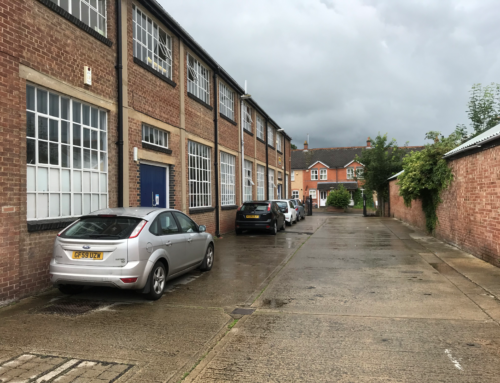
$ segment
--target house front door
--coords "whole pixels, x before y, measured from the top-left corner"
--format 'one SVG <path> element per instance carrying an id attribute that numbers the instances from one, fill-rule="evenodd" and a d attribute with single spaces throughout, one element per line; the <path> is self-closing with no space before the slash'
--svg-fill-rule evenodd
<path id="1" fill-rule="evenodd" d="M 326 191 L 320 191 L 320 206 L 326 206 L 326 202 L 328 194 L 328 192 Z"/>
<path id="2" fill-rule="evenodd" d="M 158 166 L 154 166 L 146 164 L 140 164 L 141 206 L 145 207 L 160 207 L 164 208 L 168 207 L 168 203 L 167 199 L 168 195 L 167 184 L 167 174 L 168 168 Z"/>

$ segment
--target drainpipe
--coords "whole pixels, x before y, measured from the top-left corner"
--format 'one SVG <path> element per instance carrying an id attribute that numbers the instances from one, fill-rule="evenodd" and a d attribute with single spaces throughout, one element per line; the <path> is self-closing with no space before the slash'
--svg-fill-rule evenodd
<path id="1" fill-rule="evenodd" d="M 266 188 L 266 194 L 267 198 L 265 199 L 269 200 L 270 199 L 269 194 L 269 178 L 268 159 L 268 120 L 266 117 L 266 125 L 265 123 L 266 129 L 265 139 L 266 159 L 266 184 L 265 182 Z"/>
<path id="2" fill-rule="evenodd" d="M 118 147 L 118 207 L 123 207 L 123 148 L 124 144 L 123 137 L 123 82 L 122 43 L 122 19 L 121 17 L 122 13 L 121 0 L 116 0 L 117 12 L 117 65 L 116 65 L 118 80 L 118 139 L 117 143 Z"/>
<path id="3" fill-rule="evenodd" d="M 245 116 L 244 115 L 244 109 L 243 111 L 244 105 L 243 98 L 240 97 L 240 115 L 241 145 L 241 182 L 241 205 L 243 205 L 244 197 L 244 188 L 245 184 L 244 177 L 245 176 L 244 171 L 244 161 L 245 163 L 244 154 L 244 131 L 243 124 Z M 246 85 L 245 87 L 245 95 L 246 93 Z"/>
<path id="4" fill-rule="evenodd" d="M 214 133 L 215 155 L 214 161 L 215 183 L 215 209 L 216 229 L 215 233 L 216 237 L 220 237 L 220 228 L 219 205 L 219 182 L 218 161 L 219 157 L 218 148 L 218 99 L 217 74 L 215 69 L 213 73 L 214 95 Z M 217 72 L 220 70 L 217 66 Z"/>
<path id="5" fill-rule="evenodd" d="M 287 192 L 287 184 L 286 165 L 286 138 L 287 137 L 283 136 L 283 146 L 284 144 L 283 150 L 283 154 L 284 172 L 284 189 L 285 199 L 289 198 L 288 197 Z"/>

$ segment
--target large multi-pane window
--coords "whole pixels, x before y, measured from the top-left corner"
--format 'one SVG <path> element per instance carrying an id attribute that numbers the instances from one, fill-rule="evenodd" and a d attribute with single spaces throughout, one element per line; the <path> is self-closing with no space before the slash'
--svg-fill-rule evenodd
<path id="1" fill-rule="evenodd" d="M 297 190 L 293 190 L 292 193 L 292 198 L 294 199 L 298 199 L 299 197 L 299 191 Z"/>
<path id="2" fill-rule="evenodd" d="M 211 156 L 210 147 L 191 141 L 188 144 L 189 166 L 189 207 L 210 207 L 212 203 L 211 198 Z"/>
<path id="3" fill-rule="evenodd" d="M 150 144 L 160 146 L 168 149 L 169 137 L 168 132 L 152 127 L 146 124 L 143 124 L 142 131 L 142 141 Z"/>
<path id="4" fill-rule="evenodd" d="M 264 200 L 265 198 L 265 167 L 261 165 L 257 165 L 257 200 Z"/>
<path id="5" fill-rule="evenodd" d="M 133 48 L 134 52 L 134 56 L 168 78 L 172 80 L 172 38 L 150 18 L 145 15 L 141 10 L 134 5 L 133 8 L 133 37 L 134 43 Z"/>
<path id="6" fill-rule="evenodd" d="M 257 115 L 257 124 L 256 122 L 257 130 L 257 137 L 263 140 L 264 140 L 264 120 L 261 116 Z"/>
<path id="7" fill-rule="evenodd" d="M 80 101 L 27 84 L 26 90 L 27 110 L 27 220 L 80 216 L 108 206 L 107 165 L 107 115 L 106 111 Z"/>
<path id="8" fill-rule="evenodd" d="M 192 94 L 200 99 L 205 103 L 210 104 L 209 83 L 209 71 L 197 60 L 192 56 L 188 54 L 187 57 L 188 79 L 188 92 Z"/>
<path id="9" fill-rule="evenodd" d="M 225 84 L 219 82 L 219 87 L 220 109 L 220 113 L 225 116 L 234 121 L 234 92 L 229 89 Z"/>
<path id="10" fill-rule="evenodd" d="M 362 168 L 356 168 L 356 174 L 358 179 L 363 179 L 364 177 L 364 169 Z"/>
<path id="11" fill-rule="evenodd" d="M 327 180 L 327 169 L 320 169 L 320 180 Z"/>
<path id="12" fill-rule="evenodd" d="M 226 153 L 222 152 L 220 153 L 221 159 L 220 171 L 221 177 L 221 205 L 223 206 L 236 204 L 235 189 L 235 161 L 236 157 Z"/>
<path id="13" fill-rule="evenodd" d="M 106 0 L 50 0 L 84 23 L 97 32 L 104 36 L 107 36 L 106 15 Z"/>
<path id="14" fill-rule="evenodd" d="M 250 106 L 245 103 L 243 105 L 243 128 L 248 131 L 251 132 L 252 132 L 252 121 L 253 123 L 251 116 L 252 110 Z"/>
<path id="15" fill-rule="evenodd" d="M 274 177 L 274 170 L 268 169 L 268 185 L 269 197 L 270 199 L 274 199 L 275 197 L 274 188 L 275 190 Z"/>
<path id="16" fill-rule="evenodd" d="M 318 180 L 318 170 L 316 169 L 312 169 L 311 172 L 311 180 Z"/>
<path id="17" fill-rule="evenodd" d="M 273 143 L 274 137 L 274 128 L 270 126 L 268 126 L 268 144 L 272 146 L 273 147 L 275 146 L 274 141 Z"/>
<path id="18" fill-rule="evenodd" d="M 347 169 L 347 179 L 354 179 L 355 172 L 355 168 L 351 167 L 350 167 L 348 168 Z"/>
<path id="19" fill-rule="evenodd" d="M 277 141 L 276 139 L 277 150 L 281 152 L 282 150 L 282 136 L 279 134 L 276 135 Z"/>
<path id="20" fill-rule="evenodd" d="M 252 162 L 245 160 L 244 163 L 244 196 L 243 194 L 244 201 L 242 202 L 251 201 L 252 199 L 252 188 L 253 184 L 252 177 L 252 170 L 253 166 Z"/>

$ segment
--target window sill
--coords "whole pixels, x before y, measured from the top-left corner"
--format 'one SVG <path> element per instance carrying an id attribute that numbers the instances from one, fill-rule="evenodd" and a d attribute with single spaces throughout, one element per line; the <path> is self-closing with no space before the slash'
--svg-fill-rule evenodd
<path id="1" fill-rule="evenodd" d="M 268 144 L 268 148 L 269 147 L 274 150 L 275 150 L 275 147 L 271 146 L 273 145 Z"/>
<path id="2" fill-rule="evenodd" d="M 135 57 L 134 58 L 134 63 L 151 73 L 157 77 L 170 85 L 175 88 L 177 84 L 169 78 L 163 75 L 159 72 L 155 70 L 151 67 L 142 61 Z"/>
<path id="3" fill-rule="evenodd" d="M 187 93 L 188 97 L 199 103 L 208 109 L 212 111 L 213 109 L 214 108 L 196 96 L 190 93 Z"/>
<path id="4" fill-rule="evenodd" d="M 227 205 L 225 206 L 221 206 L 221 210 L 234 210 L 238 208 L 238 206 L 236 205 Z"/>
<path id="5" fill-rule="evenodd" d="M 233 120 L 226 116 L 221 113 L 219 113 L 220 117 L 225 120 L 229 122 L 235 126 L 237 126 L 237 123 Z"/>
<path id="6" fill-rule="evenodd" d="M 201 208 L 190 208 L 189 210 L 189 214 L 200 214 L 210 212 L 212 212 L 216 209 L 213 207 L 203 207 Z"/>
<path id="7" fill-rule="evenodd" d="M 276 151 L 280 154 L 283 155 L 283 152 L 279 150 Z"/>
<path id="8" fill-rule="evenodd" d="M 258 137 L 257 136 L 257 140 L 263 143 L 264 145 L 265 143 L 266 142 L 262 139 Z"/>
<path id="9" fill-rule="evenodd" d="M 243 129 L 245 133 L 251 136 L 253 136 L 255 135 L 251 132 L 245 129 Z"/>
<path id="10" fill-rule="evenodd" d="M 27 226 L 28 232 L 34 232 L 54 230 L 60 231 L 60 230 L 65 228 L 75 221 L 75 220 L 79 218 L 66 218 L 62 219 L 54 218 L 55 219 L 50 219 L 35 221 L 28 221 Z"/>
<path id="11" fill-rule="evenodd" d="M 170 155 L 172 154 L 172 150 L 167 148 L 164 148 L 159 146 L 144 142 L 142 142 L 142 148 L 145 149 L 146 149 L 159 152 Z"/>
<path id="12" fill-rule="evenodd" d="M 113 43 L 112 41 L 97 32 L 68 12 L 50 0 L 37 0 L 41 3 L 49 8 L 56 13 L 76 26 L 95 38 L 109 47 L 111 47 Z"/>

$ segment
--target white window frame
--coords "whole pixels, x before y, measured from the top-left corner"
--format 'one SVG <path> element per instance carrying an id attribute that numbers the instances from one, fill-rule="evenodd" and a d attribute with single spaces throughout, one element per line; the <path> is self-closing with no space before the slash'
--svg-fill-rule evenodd
<path id="1" fill-rule="evenodd" d="M 233 155 L 224 152 L 220 152 L 221 162 L 220 166 L 221 180 L 221 206 L 236 205 L 235 171 L 236 157 Z"/>
<path id="2" fill-rule="evenodd" d="M 321 169 L 320 170 L 320 180 L 327 180 L 327 169 L 323 168 Z"/>
<path id="3" fill-rule="evenodd" d="M 298 199 L 299 197 L 299 190 L 292 190 L 292 199 Z"/>
<path id="4" fill-rule="evenodd" d="M 265 196 L 265 166 L 259 165 L 257 165 L 257 200 L 261 201 L 266 199 Z"/>
<path id="5" fill-rule="evenodd" d="M 311 169 L 311 180 L 316 180 L 317 182 L 318 178 L 318 169 Z"/>
<path id="6" fill-rule="evenodd" d="M 172 79 L 172 64 L 173 60 L 172 53 L 172 37 L 141 10 L 136 6 L 132 5 L 133 19 L 133 56 L 138 59 L 167 78 Z M 162 41 L 162 34 L 164 34 L 165 41 Z"/>
<path id="7" fill-rule="evenodd" d="M 74 9 L 72 0 L 50 0 L 54 3 L 85 24 L 98 33 L 106 37 L 107 35 L 107 17 L 106 19 L 107 11 L 106 0 L 96 0 L 96 7 L 92 6 L 90 0 L 76 0 L 78 3 L 78 10 Z M 87 19 L 84 20 L 82 11 L 87 7 Z M 92 23 L 92 15 L 95 15 L 96 24 Z"/>
<path id="8" fill-rule="evenodd" d="M 291 181 L 294 182 L 295 180 L 295 173 L 293 170 L 291 173 Z"/>
<path id="9" fill-rule="evenodd" d="M 288 175 L 285 175 L 285 198 L 288 199 Z"/>
<path id="10" fill-rule="evenodd" d="M 348 167 L 346 173 L 348 181 L 349 180 L 350 180 L 354 179 L 355 169 L 354 167 Z"/>
<path id="11" fill-rule="evenodd" d="M 311 199 L 316 199 L 316 189 L 310 189 L 309 192 L 309 196 L 313 198 Z"/>
<path id="12" fill-rule="evenodd" d="M 223 83 L 219 81 L 219 87 L 220 109 L 220 113 L 225 116 L 234 121 L 234 92 L 230 90 L 230 88 Z"/>
<path id="13" fill-rule="evenodd" d="M 253 165 L 252 161 L 244 160 L 244 187 L 243 202 L 250 201 L 252 200 L 253 191 L 252 188 L 254 184 L 252 180 L 253 172 Z"/>
<path id="14" fill-rule="evenodd" d="M 211 147 L 192 141 L 188 141 L 188 155 L 189 193 L 189 205 L 191 208 L 210 207 L 212 206 L 211 190 Z"/>
<path id="15" fill-rule="evenodd" d="M 144 123 L 142 125 L 142 142 L 163 148 L 169 148 L 169 132 L 164 131 Z"/>
<path id="16" fill-rule="evenodd" d="M 243 128 L 248 131 L 251 132 L 252 132 L 252 125 L 253 121 L 251 116 L 252 110 L 252 109 L 247 103 L 243 103 Z"/>
<path id="17" fill-rule="evenodd" d="M 95 106 L 39 86 L 26 84 L 27 142 L 27 221 L 56 218 L 75 217 L 108 207 L 108 112 Z M 40 162 L 40 149 L 46 146 L 47 152 L 47 163 Z M 41 123 L 47 128 L 46 138 L 40 138 L 42 128 Z M 57 157 L 57 161 L 51 156 L 53 152 Z M 78 131 L 79 138 L 73 135 Z M 57 133 L 57 139 L 53 136 Z"/>
<path id="18" fill-rule="evenodd" d="M 274 129 L 273 127 L 269 125 L 268 128 L 268 144 L 274 147 L 274 141 L 273 143 L 274 135 Z"/>
<path id="19" fill-rule="evenodd" d="M 274 190 L 275 190 L 274 178 L 275 174 L 273 169 L 268 169 L 268 186 L 269 198 L 271 199 L 275 199 L 275 194 Z"/>
<path id="20" fill-rule="evenodd" d="M 281 152 L 282 150 L 282 138 L 281 134 L 276 134 L 276 146 L 277 150 Z"/>
<path id="21" fill-rule="evenodd" d="M 263 140 L 265 139 L 264 134 L 264 119 L 259 115 L 257 115 L 257 124 L 256 122 L 257 137 Z"/>
<path id="22" fill-rule="evenodd" d="M 187 90 L 188 92 L 207 104 L 210 105 L 210 75 L 209 70 L 190 54 L 188 52 L 187 57 Z"/>
<path id="23" fill-rule="evenodd" d="M 364 168 L 360 167 L 359 167 L 357 168 L 356 169 L 356 175 L 357 179 L 364 179 Z"/>

